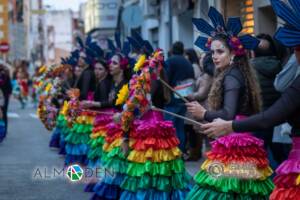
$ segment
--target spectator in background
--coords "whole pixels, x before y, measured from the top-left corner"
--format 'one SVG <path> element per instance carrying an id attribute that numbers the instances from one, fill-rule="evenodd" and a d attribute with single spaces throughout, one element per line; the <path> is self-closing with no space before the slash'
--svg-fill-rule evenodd
<path id="1" fill-rule="evenodd" d="M 204 108 L 208 109 L 207 102 L 208 95 L 213 81 L 213 76 L 215 68 L 212 58 L 211 53 L 206 53 L 208 54 L 203 53 L 201 56 L 200 61 L 200 74 L 196 79 L 195 84 L 195 88 L 194 93 L 193 93 L 187 96 L 188 100 L 193 101 L 198 101 Z M 202 155 L 202 149 L 203 139 L 204 137 L 199 127 L 194 127 L 195 126 L 192 127 L 193 131 L 189 131 L 190 135 L 189 136 L 189 143 L 190 147 L 189 156 L 187 160 L 190 161 L 196 161 L 200 159 Z M 206 144 L 205 148 L 207 149 L 209 144 L 207 137 L 206 139 Z"/>
<path id="2" fill-rule="evenodd" d="M 273 84 L 277 74 L 281 71 L 282 68 L 281 63 L 277 56 L 277 50 L 271 36 L 267 34 L 260 34 L 256 36 L 260 41 L 259 45 L 254 51 L 254 55 L 255 57 L 250 60 L 250 65 L 253 66 L 256 71 L 257 76 L 259 81 L 260 89 L 261 87 L 262 107 L 263 111 L 267 110 L 271 106 L 272 106 L 275 101 L 280 98 L 280 93 L 276 91 Z M 273 144 L 272 139 L 273 137 L 274 127 L 267 130 L 255 132 L 255 136 L 264 140 L 265 148 L 273 155 L 268 159 L 273 158 L 277 163 L 271 163 L 273 168 L 278 166 L 276 165 L 285 160 L 287 155 L 283 156 L 281 152 L 281 148 L 284 147 L 279 144 Z"/>
<path id="3" fill-rule="evenodd" d="M 9 73 L 9 69 L 5 66 L 1 64 L 0 65 L 0 90 L 2 91 L 4 98 L 4 103 L 5 104 L 1 105 L 1 108 L 3 116 L 2 118 L 3 118 L 5 125 L 5 132 L 3 136 L 3 137 L 0 138 L 0 143 L 6 137 L 7 131 L 8 122 L 7 117 L 7 111 L 9 102 L 9 98 L 12 92 L 12 88 L 11 81 Z"/>
<path id="4" fill-rule="evenodd" d="M 21 68 L 17 74 L 17 82 L 19 86 L 20 89 L 19 100 L 21 104 L 21 108 L 24 109 L 26 106 L 28 98 L 29 92 L 28 80 L 28 76 L 25 71 L 24 72 Z"/>
<path id="5" fill-rule="evenodd" d="M 192 123 L 187 121 L 184 121 L 184 131 L 186 135 L 186 145 L 188 157 L 183 158 L 188 161 L 198 160 L 200 156 L 196 156 L 198 152 L 196 154 L 195 149 L 195 141 L 191 141 L 194 139 L 194 140 L 198 138 L 195 137 L 196 133 L 194 127 Z M 193 49 L 186 49 L 184 55 L 187 60 L 192 64 L 194 73 L 194 83 L 198 77 L 199 77 L 201 72 L 199 63 L 199 59 L 195 50 Z M 194 118 L 188 113 L 186 113 L 186 117 L 190 118 Z M 194 92 L 196 91 L 194 86 Z M 199 150 L 199 154 L 200 152 L 202 150 Z"/>
<path id="6" fill-rule="evenodd" d="M 166 67 L 167 77 L 169 81 L 170 86 L 174 88 L 177 92 L 183 96 L 187 96 L 193 92 L 194 73 L 192 64 L 184 57 L 184 46 L 182 42 L 175 42 L 172 47 L 172 56 L 166 60 Z M 186 152 L 185 146 L 186 142 L 186 139 L 184 131 L 184 120 L 174 117 L 170 115 L 165 115 L 165 119 L 173 121 L 174 125 L 176 129 L 176 134 L 180 141 L 180 145 L 179 146 L 182 152 Z M 170 103 L 166 105 L 165 109 L 171 112 L 184 116 L 186 113 L 186 108 L 184 102 L 176 95 L 172 93 Z"/>
<path id="7" fill-rule="evenodd" d="M 77 87 L 80 91 L 80 95 L 79 99 L 82 100 L 87 100 L 89 96 L 89 94 L 95 90 L 96 80 L 92 64 L 87 64 L 87 62 L 85 60 L 87 56 L 86 54 L 82 52 L 81 51 L 80 56 L 78 63 L 79 68 L 82 70 L 76 83 L 76 89 Z"/>

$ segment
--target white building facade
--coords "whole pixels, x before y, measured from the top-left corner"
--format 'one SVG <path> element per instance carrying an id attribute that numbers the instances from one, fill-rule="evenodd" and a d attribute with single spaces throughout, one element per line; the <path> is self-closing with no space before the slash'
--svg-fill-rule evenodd
<path id="1" fill-rule="evenodd" d="M 74 36 L 73 31 L 73 12 L 70 10 L 54 10 L 52 11 L 48 11 L 46 15 L 45 32 L 45 48 L 46 62 L 51 64 L 60 62 L 60 58 L 63 57 L 69 56 L 69 54 L 72 50 L 73 46 L 73 40 Z"/>

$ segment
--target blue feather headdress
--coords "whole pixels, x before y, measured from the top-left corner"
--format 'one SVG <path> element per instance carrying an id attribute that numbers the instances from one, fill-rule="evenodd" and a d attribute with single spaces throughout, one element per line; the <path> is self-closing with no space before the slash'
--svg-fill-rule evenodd
<path id="1" fill-rule="evenodd" d="M 288 0 L 288 3 L 284 3 L 283 1 L 277 0 L 271 0 L 271 2 L 273 9 L 276 14 L 277 15 L 287 23 L 284 26 L 279 28 L 275 34 L 275 39 L 279 41 L 284 45 L 290 47 L 300 46 L 300 0 Z"/>
<path id="2" fill-rule="evenodd" d="M 222 34 L 226 35 L 229 39 L 229 45 L 233 48 L 235 55 L 239 56 L 247 54 L 246 53 L 245 49 L 255 49 L 259 43 L 259 40 L 255 38 L 248 34 L 242 36 L 238 36 L 242 29 L 242 24 L 239 17 L 230 17 L 228 20 L 226 25 L 223 17 L 221 13 L 217 11 L 214 7 L 210 7 L 208 15 L 213 25 L 212 27 L 208 22 L 201 18 L 198 19 L 193 17 L 192 21 L 193 23 L 199 31 L 209 36 L 209 38 L 201 36 L 199 36 L 195 42 L 195 45 L 205 51 L 209 51 L 210 49 L 211 38 L 215 37 L 218 34 Z"/>

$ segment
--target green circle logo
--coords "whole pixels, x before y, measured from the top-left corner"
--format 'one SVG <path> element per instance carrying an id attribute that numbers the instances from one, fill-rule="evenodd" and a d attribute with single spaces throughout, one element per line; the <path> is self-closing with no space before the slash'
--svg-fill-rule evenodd
<path id="1" fill-rule="evenodd" d="M 83 172 L 82 168 L 79 165 L 75 164 L 77 165 L 72 165 L 67 168 L 67 170 L 66 174 L 69 179 L 73 182 L 76 182 L 81 180 L 83 176 Z"/>

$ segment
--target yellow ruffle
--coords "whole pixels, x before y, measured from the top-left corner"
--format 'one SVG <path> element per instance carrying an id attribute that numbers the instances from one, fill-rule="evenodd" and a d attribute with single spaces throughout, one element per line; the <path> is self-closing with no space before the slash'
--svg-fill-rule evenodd
<path id="1" fill-rule="evenodd" d="M 111 143 L 109 144 L 110 143 L 105 143 L 103 146 L 103 150 L 106 152 L 108 152 L 112 150 L 113 148 L 121 146 L 122 142 L 122 138 L 119 138 L 117 139 Z"/>
<path id="2" fill-rule="evenodd" d="M 95 117 L 93 116 L 79 116 L 76 118 L 76 122 L 80 124 L 93 124 Z"/>
<path id="3" fill-rule="evenodd" d="M 273 174 L 273 170 L 269 166 L 261 169 L 256 167 L 257 166 L 250 165 L 246 163 L 234 163 L 227 165 L 224 164 L 220 162 L 211 160 L 207 160 L 201 165 L 201 169 L 206 171 L 209 173 L 219 173 L 222 175 L 230 177 L 231 176 L 235 176 L 247 179 L 265 180 L 266 179 Z"/>
<path id="4" fill-rule="evenodd" d="M 66 101 L 64 101 L 63 106 L 60 113 L 63 115 L 66 115 L 68 110 L 68 102 Z"/>
<path id="5" fill-rule="evenodd" d="M 106 135 L 106 131 L 98 130 L 100 131 L 94 132 L 91 134 L 90 133 L 90 138 L 94 139 L 100 137 L 101 136 L 105 137 Z"/>
<path id="6" fill-rule="evenodd" d="M 140 163 L 144 163 L 148 160 L 150 160 L 153 162 L 162 162 L 174 160 L 181 156 L 181 152 L 178 147 L 173 147 L 175 148 L 169 149 L 153 150 L 152 148 L 147 150 L 148 151 L 137 151 L 135 150 L 131 151 L 128 157 L 128 160 L 134 162 Z"/>
<path id="7" fill-rule="evenodd" d="M 296 184 L 297 186 L 300 185 L 300 174 L 299 174 L 296 180 Z"/>

